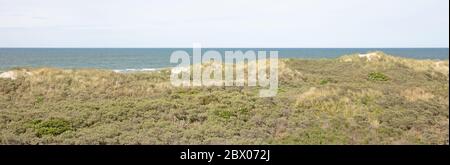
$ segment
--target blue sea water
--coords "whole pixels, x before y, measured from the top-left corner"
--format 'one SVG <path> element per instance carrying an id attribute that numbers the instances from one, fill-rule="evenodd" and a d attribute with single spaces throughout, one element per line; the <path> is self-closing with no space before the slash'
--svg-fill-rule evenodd
<path id="1" fill-rule="evenodd" d="M 109 69 L 121 71 L 130 70 L 150 70 L 160 68 L 175 66 L 177 64 L 171 64 L 169 60 L 171 53 L 177 50 L 184 50 L 192 55 L 192 48 L 0 48 L 0 71 L 4 71 L 16 67 L 46 67 L 69 68 L 88 68 Z M 216 48 L 208 48 L 201 51 L 215 50 L 221 52 L 232 50 L 233 51 L 241 50 L 242 51 L 252 50 L 257 51 L 261 50 L 270 51 L 278 50 L 280 58 L 335 58 L 346 54 L 363 53 L 374 51 L 382 51 L 388 54 L 404 57 L 419 59 L 432 59 L 449 60 L 449 48 Z"/>

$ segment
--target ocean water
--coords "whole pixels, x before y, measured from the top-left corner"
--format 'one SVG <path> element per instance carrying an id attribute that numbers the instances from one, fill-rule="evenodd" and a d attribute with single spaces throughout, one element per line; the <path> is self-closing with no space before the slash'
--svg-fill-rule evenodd
<path id="1" fill-rule="evenodd" d="M 0 71 L 4 71 L 16 67 L 46 67 L 69 68 L 86 68 L 109 69 L 119 71 L 154 70 L 155 69 L 174 66 L 178 64 L 171 64 L 169 60 L 171 53 L 177 50 L 183 50 L 192 55 L 192 48 L 0 48 Z M 262 50 L 269 51 L 279 51 L 279 58 L 305 58 L 309 59 L 316 58 L 335 58 L 346 54 L 365 53 L 372 51 L 382 51 L 388 54 L 404 57 L 419 59 L 434 59 L 449 60 L 449 48 L 216 48 L 206 48 L 201 51 L 215 50 L 221 52 L 232 50 L 233 52 L 238 50 L 245 51 L 251 50 L 258 51 Z"/>

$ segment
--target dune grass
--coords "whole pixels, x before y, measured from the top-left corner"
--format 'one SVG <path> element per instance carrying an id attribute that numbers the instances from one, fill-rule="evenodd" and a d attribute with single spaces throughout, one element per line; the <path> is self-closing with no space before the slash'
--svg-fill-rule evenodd
<path id="1" fill-rule="evenodd" d="M 279 72 L 280 84 L 277 97 L 267 98 L 258 97 L 258 87 L 171 87 L 169 80 L 170 70 L 139 73 L 117 73 L 106 70 L 81 69 L 69 70 L 50 68 L 22 68 L 15 69 L 18 74 L 17 80 L 0 79 L 0 144 L 7 144 L 445 144 L 449 144 L 449 84 L 448 61 L 418 60 L 395 57 L 376 52 L 377 56 L 369 60 L 355 55 L 344 56 L 336 59 L 307 60 L 299 59 L 284 59 L 280 61 Z"/>

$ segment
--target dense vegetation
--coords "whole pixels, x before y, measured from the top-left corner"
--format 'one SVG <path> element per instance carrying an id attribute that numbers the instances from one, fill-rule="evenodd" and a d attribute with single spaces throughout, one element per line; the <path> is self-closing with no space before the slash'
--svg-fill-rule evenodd
<path id="1" fill-rule="evenodd" d="M 2 78 L 0 82 L 0 144 L 7 144 L 449 144 L 449 84 L 448 61 L 417 60 L 394 57 L 378 52 L 373 58 L 364 58 L 354 55 L 345 56 L 335 59 L 306 60 L 302 59 L 284 59 L 280 61 L 279 72 L 280 85 L 277 97 L 267 98 L 260 98 L 256 87 L 228 87 L 174 88 L 169 83 L 169 70 L 154 72 L 132 73 L 117 73 L 105 70 L 82 69 L 68 70 L 49 68 L 18 68 L 14 70 L 20 75 L 15 80 Z"/>

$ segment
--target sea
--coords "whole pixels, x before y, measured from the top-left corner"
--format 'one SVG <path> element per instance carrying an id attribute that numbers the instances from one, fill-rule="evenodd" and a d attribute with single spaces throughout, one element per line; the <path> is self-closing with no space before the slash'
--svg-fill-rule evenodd
<path id="1" fill-rule="evenodd" d="M 50 67 L 74 69 L 79 68 L 88 68 L 113 70 L 118 72 L 137 71 L 148 71 L 175 66 L 178 64 L 170 62 L 170 55 L 175 51 L 181 50 L 187 52 L 192 56 L 192 48 L 0 48 L 0 72 L 19 67 Z M 224 51 L 278 51 L 279 58 L 302 58 L 307 59 L 336 58 L 345 55 L 381 51 L 391 55 L 417 59 L 449 60 L 449 48 L 203 48 L 202 52 L 210 50 L 214 50 L 224 54 Z"/>

